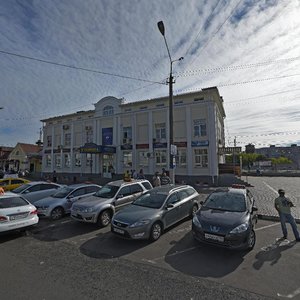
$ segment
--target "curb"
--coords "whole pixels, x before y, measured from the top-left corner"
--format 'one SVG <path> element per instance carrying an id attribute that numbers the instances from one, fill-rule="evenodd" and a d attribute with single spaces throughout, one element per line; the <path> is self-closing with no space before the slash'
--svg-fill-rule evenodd
<path id="1" fill-rule="evenodd" d="M 263 220 L 267 220 L 276 222 L 280 222 L 280 218 L 277 216 L 272 216 L 268 215 L 258 214 L 258 218 Z M 300 219 L 297 219 L 295 218 L 296 223 L 299 224 L 300 224 Z"/>

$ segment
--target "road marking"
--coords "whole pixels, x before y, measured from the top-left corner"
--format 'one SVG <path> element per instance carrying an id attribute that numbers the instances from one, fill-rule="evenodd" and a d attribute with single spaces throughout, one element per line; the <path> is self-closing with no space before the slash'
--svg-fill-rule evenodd
<path id="1" fill-rule="evenodd" d="M 167 255 L 155 258 L 148 260 L 150 259 L 142 259 L 142 261 L 144 261 L 154 264 L 156 264 L 156 261 L 162 260 L 166 258 L 174 256 L 179 255 L 186 252 L 191 251 L 200 247 L 201 246 L 194 246 L 196 247 L 192 247 L 181 251 L 176 251 L 176 252 L 169 255 Z"/>
<path id="2" fill-rule="evenodd" d="M 300 288 L 298 288 L 298 289 L 291 293 L 287 295 L 285 295 L 278 293 L 277 294 L 278 297 L 282 297 L 291 299 L 300 294 Z"/>
<path id="3" fill-rule="evenodd" d="M 257 231 L 272 227 L 280 225 L 280 223 L 276 223 L 274 224 L 273 224 L 261 227 L 255 229 L 255 231 Z"/>
<path id="4" fill-rule="evenodd" d="M 68 220 L 60 222 L 60 224 L 63 224 L 72 222 L 72 220 Z"/>
<path id="5" fill-rule="evenodd" d="M 277 194 L 277 191 L 271 186 L 264 181 L 262 182 L 271 190 L 276 194 Z"/>

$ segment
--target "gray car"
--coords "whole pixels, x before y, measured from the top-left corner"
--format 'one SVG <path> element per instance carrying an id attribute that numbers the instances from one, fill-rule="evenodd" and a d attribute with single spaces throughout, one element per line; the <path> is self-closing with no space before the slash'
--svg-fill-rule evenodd
<path id="1" fill-rule="evenodd" d="M 165 229 L 173 225 L 179 221 L 189 216 L 193 216 L 199 208 L 199 194 L 194 188 L 188 185 L 179 186 L 171 185 L 166 185 L 164 186 L 157 187 L 145 193 L 138 198 L 129 206 L 116 213 L 112 219 L 111 230 L 114 234 L 131 239 L 148 239 L 152 241 L 157 241 Z"/>
<path id="2" fill-rule="evenodd" d="M 63 187 L 63 185 L 58 184 L 49 182 L 41 181 L 34 181 L 22 185 L 19 187 L 11 191 L 11 192 L 22 195 L 22 197 L 23 197 L 31 203 L 35 203 L 37 201 L 47 197 L 55 193 L 59 188 Z"/>
<path id="3" fill-rule="evenodd" d="M 92 195 L 99 190 L 101 186 L 94 184 L 75 184 L 73 185 L 66 186 L 60 189 L 53 195 L 43 199 L 35 202 L 35 205 L 38 211 L 38 215 L 51 218 L 53 220 L 59 219 L 65 214 L 70 213 L 71 207 L 74 202 L 81 199 Z"/>
<path id="4" fill-rule="evenodd" d="M 130 180 L 129 182 L 120 180 L 110 182 L 103 186 L 98 192 L 91 196 L 73 204 L 71 211 L 71 217 L 75 220 L 90 223 L 95 223 L 99 226 L 103 227 L 109 225 L 109 224 L 114 213 L 121 208 L 131 203 L 140 195 L 148 190 L 152 189 L 152 184 L 147 180 L 144 179 L 140 180 Z"/>

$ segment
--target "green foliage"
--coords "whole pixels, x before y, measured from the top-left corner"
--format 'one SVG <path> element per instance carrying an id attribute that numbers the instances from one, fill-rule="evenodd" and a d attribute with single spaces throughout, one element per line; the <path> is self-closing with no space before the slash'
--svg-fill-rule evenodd
<path id="1" fill-rule="evenodd" d="M 284 164 L 291 164 L 292 162 L 291 160 L 285 157 L 280 157 L 278 158 L 272 158 L 271 160 L 273 165 Z"/>

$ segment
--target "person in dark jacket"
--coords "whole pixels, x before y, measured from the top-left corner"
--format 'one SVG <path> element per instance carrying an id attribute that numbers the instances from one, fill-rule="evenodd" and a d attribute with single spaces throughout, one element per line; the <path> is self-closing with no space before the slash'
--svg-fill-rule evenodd
<path id="1" fill-rule="evenodd" d="M 160 179 L 161 183 L 161 185 L 164 185 L 171 184 L 171 180 L 169 176 L 167 176 L 165 172 L 163 172 Z"/>

